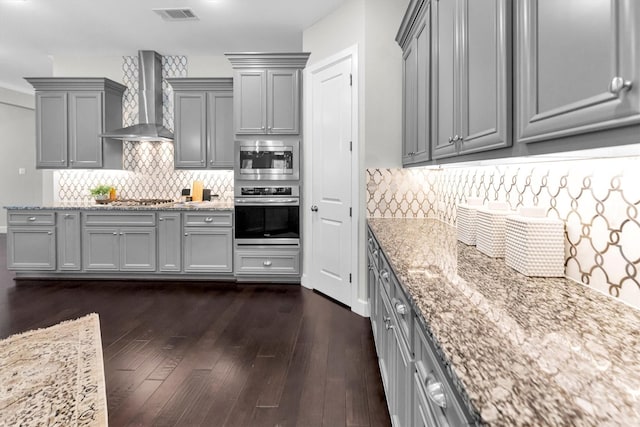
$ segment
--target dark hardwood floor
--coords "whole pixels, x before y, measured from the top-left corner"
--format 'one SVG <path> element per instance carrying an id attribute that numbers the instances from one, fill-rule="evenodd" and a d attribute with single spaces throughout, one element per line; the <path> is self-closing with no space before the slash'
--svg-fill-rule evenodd
<path id="1" fill-rule="evenodd" d="M 6 269 L 6 235 L 0 233 L 0 338 L 31 329 L 44 327 L 93 312 L 100 314 L 110 426 L 386 426 L 390 425 L 369 322 L 332 301 L 299 286 L 285 285 L 246 285 L 180 282 L 156 284 L 139 281 L 13 281 L 13 274 Z"/>

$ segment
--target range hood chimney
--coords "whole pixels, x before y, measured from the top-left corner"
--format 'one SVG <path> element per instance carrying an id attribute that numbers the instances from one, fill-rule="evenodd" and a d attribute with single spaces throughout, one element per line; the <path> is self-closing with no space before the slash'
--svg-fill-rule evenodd
<path id="1" fill-rule="evenodd" d="M 131 126 L 104 133 L 101 137 L 130 141 L 173 141 L 174 134 L 163 126 L 162 101 L 162 56 L 155 51 L 141 50 L 138 52 L 139 66 L 138 94 L 139 116 L 139 123 Z"/>

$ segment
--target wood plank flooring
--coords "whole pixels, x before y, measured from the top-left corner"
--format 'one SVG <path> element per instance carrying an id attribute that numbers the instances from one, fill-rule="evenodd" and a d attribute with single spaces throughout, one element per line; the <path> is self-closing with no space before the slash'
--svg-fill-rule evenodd
<path id="1" fill-rule="evenodd" d="M 0 338 L 95 312 L 100 314 L 110 426 L 389 426 L 390 422 L 368 319 L 359 316 L 320 295 L 296 285 L 237 285 L 233 284 L 180 282 L 156 284 L 138 281 L 13 281 L 13 274 L 6 269 L 6 235 L 0 235 Z"/>

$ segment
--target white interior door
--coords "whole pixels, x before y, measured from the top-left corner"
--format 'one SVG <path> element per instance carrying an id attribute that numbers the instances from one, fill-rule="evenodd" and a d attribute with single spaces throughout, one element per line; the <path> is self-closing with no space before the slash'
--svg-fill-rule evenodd
<path id="1" fill-rule="evenodd" d="M 352 286 L 351 282 L 352 264 L 351 252 L 357 242 L 351 242 L 352 231 L 351 202 L 352 158 L 351 146 L 352 134 L 351 57 L 346 57 L 311 74 L 311 130 L 312 136 L 311 159 L 312 169 L 311 222 L 312 242 L 311 279 L 313 288 L 351 307 Z"/>

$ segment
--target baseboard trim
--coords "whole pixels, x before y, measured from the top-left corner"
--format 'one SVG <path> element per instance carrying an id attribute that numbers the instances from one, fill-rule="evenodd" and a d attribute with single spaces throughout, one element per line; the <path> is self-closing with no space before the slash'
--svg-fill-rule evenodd
<path id="1" fill-rule="evenodd" d="M 360 299 L 357 299 L 357 300 L 353 302 L 351 308 L 352 312 L 353 312 L 363 317 L 370 317 L 370 307 L 368 301 L 364 301 Z"/>
<path id="2" fill-rule="evenodd" d="M 311 283 L 309 276 L 305 274 L 303 274 L 301 278 L 301 285 L 306 288 L 312 290 L 314 289 Z"/>

